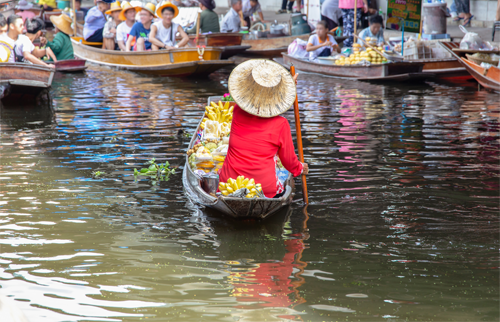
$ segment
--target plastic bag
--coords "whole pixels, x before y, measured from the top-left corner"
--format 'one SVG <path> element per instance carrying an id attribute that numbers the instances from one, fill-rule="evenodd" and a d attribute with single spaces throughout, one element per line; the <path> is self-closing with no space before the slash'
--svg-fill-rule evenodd
<path id="1" fill-rule="evenodd" d="M 297 38 L 288 46 L 288 55 L 298 58 L 307 58 L 309 54 L 306 50 L 307 45 L 307 41 Z"/>
<path id="2" fill-rule="evenodd" d="M 460 43 L 460 49 L 471 50 L 493 50 L 493 48 L 490 43 L 486 42 L 483 41 L 477 33 L 469 32 L 466 29 L 466 28 L 460 25 L 459 27 L 461 31 L 465 33 L 465 35 Z"/>

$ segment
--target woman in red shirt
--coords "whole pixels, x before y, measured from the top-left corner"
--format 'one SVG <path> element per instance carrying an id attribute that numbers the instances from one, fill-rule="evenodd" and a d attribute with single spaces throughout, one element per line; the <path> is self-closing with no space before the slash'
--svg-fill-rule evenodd
<path id="1" fill-rule="evenodd" d="M 279 197 L 278 182 L 275 167 L 275 155 L 279 156 L 282 164 L 294 177 L 308 173 L 308 164 L 299 162 L 295 152 L 289 124 L 287 120 L 279 115 L 291 107 L 295 99 L 296 93 L 295 80 L 283 67 L 276 63 L 268 60 L 257 59 L 245 62 L 237 66 L 230 75 L 228 83 L 230 93 L 237 104 L 234 108 L 227 156 L 219 174 L 221 182 L 225 182 L 230 178 L 235 179 L 241 175 L 247 178 L 251 178 L 262 185 L 263 192 L 267 198 Z"/>

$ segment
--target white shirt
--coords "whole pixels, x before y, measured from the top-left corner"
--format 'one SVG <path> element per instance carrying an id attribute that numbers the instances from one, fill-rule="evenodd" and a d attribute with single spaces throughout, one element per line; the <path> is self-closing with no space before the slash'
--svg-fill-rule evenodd
<path id="1" fill-rule="evenodd" d="M 171 46 L 171 47 L 175 46 L 176 41 L 175 40 L 179 25 L 175 23 L 172 23 L 171 27 L 167 29 L 167 28 L 164 27 L 163 22 L 162 20 L 159 21 L 154 23 L 153 25 L 156 26 L 157 30 L 155 37 L 157 39 L 167 46 Z"/>
<path id="2" fill-rule="evenodd" d="M 309 52 L 309 60 L 311 61 L 315 60 L 318 56 L 326 47 L 322 47 L 320 48 L 319 48 L 314 51 Z M 319 38 L 317 34 L 315 34 L 309 37 L 308 44 L 315 46 L 319 45 L 321 44 L 319 40 Z M 331 43 L 333 45 L 337 44 L 333 36 L 328 34 L 327 33 L 327 38 Z M 332 52 L 333 54 L 333 49 Z"/>
<path id="3" fill-rule="evenodd" d="M 0 35 L 0 41 L 6 42 L 12 49 L 11 52 L 8 62 L 11 63 L 15 63 L 15 56 L 13 48 L 14 48 L 15 44 L 15 40 L 11 39 L 7 34 L 8 33 L 4 33 Z"/>
<path id="4" fill-rule="evenodd" d="M 126 43 L 128 36 L 132 28 L 133 24 L 132 25 L 130 28 L 125 21 L 121 23 L 120 23 L 116 29 L 116 40 L 117 42 L 121 40 L 122 41 L 125 43 Z"/>
<path id="5" fill-rule="evenodd" d="M 220 29 L 222 33 L 235 32 L 239 32 L 240 30 L 240 17 L 236 11 L 235 11 L 232 7 L 223 19 L 222 24 Z"/>
<path id="6" fill-rule="evenodd" d="M 31 41 L 27 36 L 23 35 L 19 35 L 17 40 L 15 42 L 15 54 L 22 57 L 24 52 L 28 52 L 31 53 L 35 48 L 35 47 Z M 32 63 L 30 62 L 25 60 L 25 62 Z"/>
<path id="7" fill-rule="evenodd" d="M 326 17 L 338 24 L 339 24 L 339 18 L 342 17 L 342 11 L 339 7 L 339 0 L 327 0 L 322 4 L 321 9 L 321 15 Z"/>

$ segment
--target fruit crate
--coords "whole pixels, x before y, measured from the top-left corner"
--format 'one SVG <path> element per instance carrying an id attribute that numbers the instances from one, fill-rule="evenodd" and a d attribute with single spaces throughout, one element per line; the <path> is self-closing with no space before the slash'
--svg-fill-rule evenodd
<path id="1" fill-rule="evenodd" d="M 404 59 L 407 60 L 435 59 L 440 59 L 451 58 L 451 54 L 446 51 L 437 41 L 414 41 L 405 43 L 404 48 Z"/>

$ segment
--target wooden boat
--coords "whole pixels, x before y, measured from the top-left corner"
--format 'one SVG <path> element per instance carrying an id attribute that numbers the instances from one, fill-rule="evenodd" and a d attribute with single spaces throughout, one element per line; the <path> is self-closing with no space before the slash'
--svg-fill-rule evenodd
<path id="1" fill-rule="evenodd" d="M 106 50 L 84 45 L 71 38 L 75 56 L 82 59 L 104 66 L 146 74 L 162 76 L 180 77 L 194 75 L 207 75 L 223 67 L 232 65 L 232 62 L 225 60 L 220 60 L 221 49 L 210 47 L 205 48 L 202 56 L 204 60 L 200 60 L 197 48 L 181 48 L 174 50 L 168 50 L 137 52 L 127 52 Z"/>
<path id="2" fill-rule="evenodd" d="M 409 59 L 408 62 L 418 62 L 424 64 L 423 68 L 423 72 L 426 72 L 435 74 L 437 78 L 446 78 L 463 77 L 469 75 L 465 68 L 461 64 L 457 59 L 450 54 L 448 58 L 438 58 L 416 59 Z M 436 45 L 439 46 L 448 53 L 444 47 L 441 42 L 436 42 Z M 460 43 L 455 43 L 458 45 Z"/>
<path id="3" fill-rule="evenodd" d="M 277 212 L 281 209 L 290 205 L 293 199 L 295 187 L 293 178 L 290 173 L 285 183 L 286 189 L 284 196 L 280 198 L 257 198 L 253 199 L 229 197 L 220 195 L 215 197 L 206 193 L 201 186 L 201 180 L 192 170 L 189 164 L 188 156 L 186 154 L 186 160 L 182 178 L 185 192 L 190 199 L 196 204 L 212 209 L 227 216 L 240 219 L 263 219 Z M 197 140 L 197 134 L 200 129 L 201 119 L 189 145 L 188 149 L 192 148 Z M 220 95 L 215 97 L 210 97 L 208 101 L 209 106 L 211 101 L 217 102 L 221 99 Z"/>
<path id="4" fill-rule="evenodd" d="M 54 63 L 57 72 L 81 72 L 87 69 L 86 62 L 86 60 L 82 59 L 70 59 L 68 60 L 64 60 L 58 61 Z"/>
<path id="5" fill-rule="evenodd" d="M 287 69 L 293 64 L 295 68 L 303 72 L 313 73 L 340 78 L 361 80 L 364 81 L 403 81 L 430 78 L 435 75 L 431 73 L 422 73 L 424 63 L 402 62 L 379 64 L 373 64 L 370 66 L 356 66 L 358 65 L 349 66 L 327 65 L 308 61 L 293 57 L 283 53 L 283 60 L 275 59 L 276 62 L 282 63 Z"/>
<path id="6" fill-rule="evenodd" d="M 443 44 L 445 47 L 460 63 L 480 85 L 487 89 L 495 91 L 500 92 L 500 68 L 493 66 L 487 69 L 471 61 L 464 57 L 467 54 L 472 54 L 477 52 L 484 53 L 494 53 L 499 54 L 499 51 L 487 51 L 467 50 L 459 49 L 457 45 L 449 44 Z"/>
<path id="7" fill-rule="evenodd" d="M 52 82 L 55 70 L 52 68 L 37 65 L 21 63 L 0 63 L 0 99 L 5 103 L 6 101 L 19 102 L 24 103 L 33 99 L 37 99 L 38 95 L 45 89 L 49 88 Z"/>
<path id="8" fill-rule="evenodd" d="M 243 46 L 242 43 L 243 34 L 239 33 L 212 33 L 208 34 L 200 35 L 198 40 L 196 39 L 196 35 L 189 35 L 189 40 L 188 45 L 191 47 L 197 47 L 197 45 L 204 46 L 222 48 L 221 59 L 227 59 L 233 56 L 241 53 L 245 51 L 251 47 L 249 46 Z M 179 36 L 177 39 L 178 40 L 182 39 Z"/>

